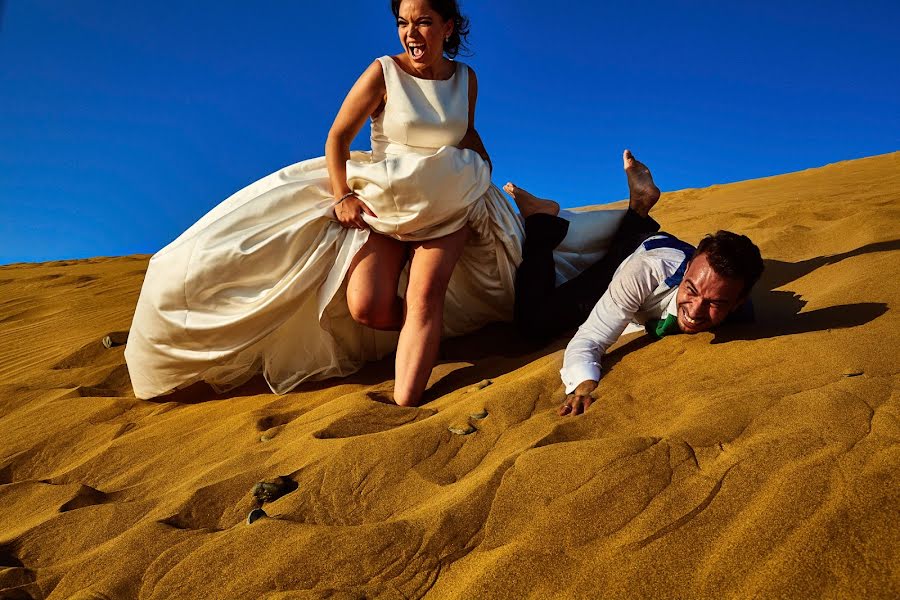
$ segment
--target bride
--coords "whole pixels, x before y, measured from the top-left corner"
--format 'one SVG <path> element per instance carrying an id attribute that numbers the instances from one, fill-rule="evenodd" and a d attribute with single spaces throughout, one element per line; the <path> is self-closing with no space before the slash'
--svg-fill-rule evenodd
<path id="1" fill-rule="evenodd" d="M 469 333 L 489 322 L 511 319 L 516 265 L 521 261 L 522 225 L 505 198 L 491 183 L 491 162 L 475 127 L 477 81 L 473 69 L 454 60 L 468 33 L 468 20 L 460 13 L 456 0 L 391 0 L 403 53 L 376 59 L 348 92 L 328 136 L 325 157 L 296 163 L 258 181 L 229 197 L 151 258 L 124 353 L 136 396 L 154 398 L 203 379 L 221 391 L 241 384 L 261 370 L 274 393 L 286 393 L 304 380 L 349 375 L 367 362 L 396 351 L 394 401 L 404 406 L 419 404 L 436 358 L 440 336 Z M 559 280 L 566 281 L 602 255 L 623 214 L 616 210 L 573 217 L 568 235 L 556 253 Z M 372 152 L 350 152 L 350 142 L 370 118 Z"/>

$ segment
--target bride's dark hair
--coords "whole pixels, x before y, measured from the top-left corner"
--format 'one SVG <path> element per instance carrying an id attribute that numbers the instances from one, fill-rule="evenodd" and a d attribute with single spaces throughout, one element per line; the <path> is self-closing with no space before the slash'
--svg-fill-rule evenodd
<path id="1" fill-rule="evenodd" d="M 445 20 L 452 20 L 454 24 L 453 32 L 448 40 L 444 42 L 443 50 L 445 55 L 452 59 L 459 54 L 460 50 L 468 51 L 469 19 L 461 13 L 457 0 L 428 0 L 431 8 Z M 391 0 L 391 7 L 395 18 L 399 18 L 399 10 L 402 0 Z"/>

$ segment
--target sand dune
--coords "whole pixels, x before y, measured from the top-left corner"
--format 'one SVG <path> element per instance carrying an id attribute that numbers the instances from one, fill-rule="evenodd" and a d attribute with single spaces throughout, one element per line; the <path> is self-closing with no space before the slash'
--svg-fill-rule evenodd
<path id="1" fill-rule="evenodd" d="M 768 269 L 754 297 L 760 319 L 752 325 L 649 343 L 641 336 L 622 339 L 607 358 L 598 402 L 580 419 L 557 418 L 562 338 L 548 348 L 523 348 L 505 324 L 445 344 L 423 408 L 402 408 L 382 402 L 391 385 L 391 362 L 372 364 L 352 378 L 308 385 L 285 397 L 272 396 L 258 380 L 223 397 L 199 386 L 158 402 L 137 401 L 131 392 L 121 347 L 104 348 L 102 335 L 128 328 L 148 257 L 122 257 L 0 267 L 0 598 L 483 598 L 666 597 L 670 598 L 821 597 L 895 598 L 900 596 L 900 396 L 897 385 L 900 318 L 900 152 L 777 177 L 665 194 L 654 214 L 667 230 L 691 242 L 719 227 L 747 233 L 762 247 Z M 244 519 L 255 506 L 254 483 L 286 475 L 298 488 L 263 506 L 269 516 L 247 526 Z M 472 425 L 476 433 L 458 436 L 448 430 Z"/>

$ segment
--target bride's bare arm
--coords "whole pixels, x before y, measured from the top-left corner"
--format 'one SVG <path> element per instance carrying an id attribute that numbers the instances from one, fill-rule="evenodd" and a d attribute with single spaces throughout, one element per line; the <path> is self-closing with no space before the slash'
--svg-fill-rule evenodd
<path id="1" fill-rule="evenodd" d="M 338 199 L 351 191 L 347 183 L 346 162 L 350 157 L 350 145 L 369 117 L 380 111 L 385 103 L 386 89 L 382 68 L 379 62 L 375 61 L 365 71 L 347 94 L 328 134 L 325 150 L 326 160 L 333 195 Z M 372 214 L 370 210 L 355 197 L 349 197 L 341 203 L 340 210 L 336 210 L 336 216 L 345 227 L 353 226 L 364 227 L 360 210 Z"/>
<path id="2" fill-rule="evenodd" d="M 475 112 L 477 101 L 478 86 L 475 71 L 469 67 L 469 92 L 468 96 L 469 100 L 469 124 L 468 129 L 465 135 L 457 146 L 462 149 L 471 149 L 480 155 L 488 164 L 492 171 L 492 162 L 475 127 Z"/>

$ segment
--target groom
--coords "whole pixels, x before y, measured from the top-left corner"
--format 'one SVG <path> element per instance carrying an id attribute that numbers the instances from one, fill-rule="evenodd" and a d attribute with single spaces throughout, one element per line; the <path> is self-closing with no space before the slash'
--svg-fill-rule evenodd
<path id="1" fill-rule="evenodd" d="M 648 169 L 626 149 L 623 157 L 630 193 L 629 207 L 606 255 L 575 278 L 556 288 L 553 252 L 567 234 L 569 222 L 559 217 L 559 204 L 536 197 L 510 183 L 503 188 L 514 198 L 525 221 L 524 255 L 516 276 L 515 324 L 525 335 L 543 342 L 581 323 L 580 328 L 567 347 L 561 373 L 567 396 L 559 411 L 559 415 L 578 415 L 589 407 L 600 378 L 600 358 L 632 321 L 642 324 L 655 338 L 674 333 L 697 333 L 713 328 L 744 307 L 752 287 L 762 274 L 763 264 L 759 249 L 745 236 L 723 231 L 705 237 L 696 248 L 666 233 L 657 234 L 660 226 L 648 214 L 661 195 Z"/>

